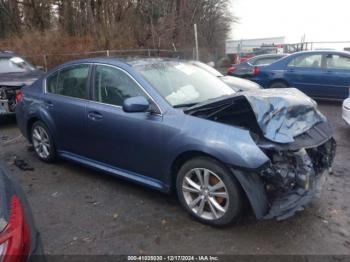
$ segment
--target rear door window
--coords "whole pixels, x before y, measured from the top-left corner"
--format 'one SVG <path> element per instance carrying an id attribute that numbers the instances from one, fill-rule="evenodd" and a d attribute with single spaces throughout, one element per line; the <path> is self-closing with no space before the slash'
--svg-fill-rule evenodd
<path id="1" fill-rule="evenodd" d="M 295 58 L 290 62 L 288 66 L 293 67 L 313 68 L 321 68 L 322 66 L 322 54 L 314 54 L 312 55 L 305 55 L 299 56 Z"/>
<path id="2" fill-rule="evenodd" d="M 263 58 L 256 60 L 255 64 L 253 65 L 268 65 L 276 61 L 277 60 L 279 59 L 275 57 L 269 57 L 267 58 Z"/>
<path id="3" fill-rule="evenodd" d="M 332 69 L 343 69 L 350 70 L 350 58 L 345 56 L 338 55 L 332 54 L 328 54 L 326 57 L 326 64 L 327 68 Z"/>
<path id="4" fill-rule="evenodd" d="M 47 92 L 76 98 L 87 99 L 87 85 L 89 74 L 89 65 L 85 64 L 83 65 L 77 65 L 65 68 L 51 75 L 47 79 Z"/>

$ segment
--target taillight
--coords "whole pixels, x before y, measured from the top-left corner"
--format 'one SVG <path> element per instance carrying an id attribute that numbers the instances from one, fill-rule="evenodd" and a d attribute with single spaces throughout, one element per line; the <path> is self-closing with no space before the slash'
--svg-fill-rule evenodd
<path id="1" fill-rule="evenodd" d="M 236 69 L 235 67 L 229 67 L 227 71 L 227 74 L 229 74 L 233 73 Z"/>
<path id="2" fill-rule="evenodd" d="M 8 224 L 4 230 L 4 231 L 0 233 L 0 250 L 2 250 L 2 258 L 1 262 L 21 262 L 26 261 L 30 251 L 30 234 L 29 229 L 25 221 L 24 216 L 24 212 L 20 201 L 17 196 L 13 196 L 11 200 L 11 209 Z"/>
<path id="3" fill-rule="evenodd" d="M 17 90 L 16 93 L 16 98 L 15 96 L 16 102 L 17 104 L 22 101 L 23 97 L 23 94 L 21 90 Z"/>
<path id="4" fill-rule="evenodd" d="M 253 68 L 253 75 L 255 76 L 259 74 L 260 72 L 260 68 L 256 66 Z"/>

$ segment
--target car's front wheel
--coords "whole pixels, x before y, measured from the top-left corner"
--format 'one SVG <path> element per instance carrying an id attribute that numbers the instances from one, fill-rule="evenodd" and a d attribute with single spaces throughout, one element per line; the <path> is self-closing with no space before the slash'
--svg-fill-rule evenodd
<path id="1" fill-rule="evenodd" d="M 42 160 L 46 162 L 52 162 L 55 158 L 55 149 L 52 137 L 49 131 L 49 130 L 43 122 L 39 121 L 38 121 L 33 124 L 31 131 L 31 140 L 34 147 L 34 149 L 38 157 Z"/>
<path id="2" fill-rule="evenodd" d="M 238 221 L 241 215 L 243 200 L 240 186 L 230 171 L 218 162 L 210 158 L 204 157 L 199 157 L 188 161 L 181 167 L 178 174 L 176 183 L 178 196 L 183 207 L 195 218 L 203 223 L 215 226 L 224 226 Z"/>

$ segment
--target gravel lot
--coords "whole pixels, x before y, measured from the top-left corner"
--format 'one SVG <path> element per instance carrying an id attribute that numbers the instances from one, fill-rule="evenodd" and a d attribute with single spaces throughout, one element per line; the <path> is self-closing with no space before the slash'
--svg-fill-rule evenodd
<path id="1" fill-rule="evenodd" d="M 0 156 L 20 182 L 29 198 L 37 225 L 42 235 L 45 250 L 47 254 L 211 254 L 315 254 L 350 255 L 350 130 L 341 119 L 341 107 L 339 103 L 323 103 L 319 105 L 321 110 L 327 116 L 334 126 L 338 148 L 333 175 L 329 177 L 320 199 L 315 199 L 308 209 L 285 221 L 278 222 L 273 220 L 257 221 L 248 210 L 240 225 L 223 229 L 212 228 L 193 221 L 181 208 L 175 196 L 168 196 L 99 172 L 87 169 L 66 161 L 60 161 L 49 165 L 39 161 L 17 129 L 14 116 L 0 119 Z M 33 167 L 35 171 L 23 171 L 12 164 L 16 156 L 25 160 Z"/>

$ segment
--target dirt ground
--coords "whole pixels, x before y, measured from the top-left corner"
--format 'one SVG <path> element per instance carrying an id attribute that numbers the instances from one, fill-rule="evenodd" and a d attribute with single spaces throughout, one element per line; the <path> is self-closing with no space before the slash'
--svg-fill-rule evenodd
<path id="1" fill-rule="evenodd" d="M 257 221 L 248 211 L 239 225 L 223 229 L 211 228 L 192 220 L 181 208 L 175 196 L 168 196 L 99 172 L 94 171 L 63 160 L 53 164 L 46 164 L 38 160 L 16 127 L 15 117 L 5 117 L 0 120 L 0 158 L 4 160 L 8 167 L 21 183 L 28 197 L 38 228 L 42 235 L 46 254 L 105 254 L 209 254 L 214 255 L 233 254 L 313 254 L 350 255 L 350 128 L 341 120 L 341 105 L 337 103 L 328 103 L 322 102 L 320 108 L 333 124 L 338 147 L 333 173 L 329 178 L 320 198 L 314 200 L 309 207 L 292 218 L 279 222 L 273 220 Z M 22 171 L 13 164 L 15 157 L 26 160 L 35 171 Z"/>

